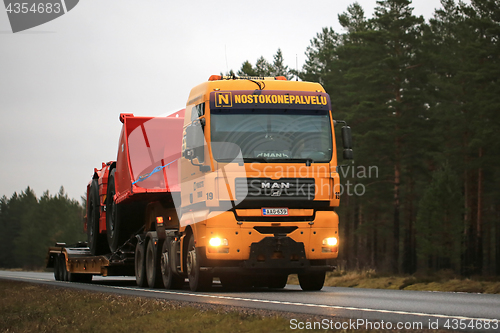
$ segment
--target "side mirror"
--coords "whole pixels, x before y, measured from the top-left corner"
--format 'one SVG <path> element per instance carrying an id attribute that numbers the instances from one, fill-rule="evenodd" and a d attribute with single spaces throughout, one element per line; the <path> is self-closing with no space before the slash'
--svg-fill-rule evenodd
<path id="1" fill-rule="evenodd" d="M 183 155 L 188 159 L 192 161 L 197 158 L 200 163 L 204 163 L 204 149 L 205 143 L 204 134 L 202 126 L 199 122 L 195 122 L 186 128 L 186 149 Z"/>
<path id="2" fill-rule="evenodd" d="M 203 130 L 200 124 L 198 123 L 194 123 L 192 124 L 186 128 L 186 148 L 189 149 L 198 148 L 196 147 L 204 146 L 204 135 Z"/>
<path id="3" fill-rule="evenodd" d="M 351 129 L 349 126 L 346 125 L 341 128 L 343 144 L 343 149 L 344 147 L 343 154 L 343 159 L 347 160 L 352 159 L 353 159 L 352 140 Z"/>
<path id="4" fill-rule="evenodd" d="M 353 158 L 353 150 L 351 149 L 344 149 L 343 154 L 343 159 L 348 160 L 352 160 Z"/>

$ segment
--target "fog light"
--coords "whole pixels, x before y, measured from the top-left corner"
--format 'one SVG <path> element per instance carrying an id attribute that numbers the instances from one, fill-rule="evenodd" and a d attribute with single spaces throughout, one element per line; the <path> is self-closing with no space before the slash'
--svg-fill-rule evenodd
<path id="1" fill-rule="evenodd" d="M 323 241 L 323 245 L 329 246 L 333 246 L 337 245 L 338 241 L 336 237 L 331 237 L 329 238 L 325 238 Z"/>
<path id="2" fill-rule="evenodd" d="M 228 243 L 227 239 L 222 239 L 218 237 L 213 237 L 215 238 L 211 238 L 209 241 L 210 246 L 214 247 L 223 246 L 227 246 L 228 244 Z"/>

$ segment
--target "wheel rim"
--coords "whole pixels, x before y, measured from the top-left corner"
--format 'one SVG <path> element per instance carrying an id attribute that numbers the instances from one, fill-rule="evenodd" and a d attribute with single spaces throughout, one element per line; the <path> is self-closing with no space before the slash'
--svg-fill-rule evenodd
<path id="1" fill-rule="evenodd" d="M 152 242 L 150 240 L 148 243 L 146 255 L 146 273 L 148 280 L 148 284 L 152 284 L 153 277 L 155 269 L 154 268 L 154 251 L 151 246 Z"/>
<path id="2" fill-rule="evenodd" d="M 168 253 L 167 251 L 166 251 L 162 253 L 161 260 L 161 271 L 163 276 L 168 278 L 170 274 Z"/>

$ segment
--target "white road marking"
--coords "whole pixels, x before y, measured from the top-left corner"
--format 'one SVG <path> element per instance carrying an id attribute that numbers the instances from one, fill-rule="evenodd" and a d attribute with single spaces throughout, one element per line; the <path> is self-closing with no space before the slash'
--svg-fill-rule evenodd
<path id="1" fill-rule="evenodd" d="M 265 300 L 246 298 L 229 296 L 202 294 L 187 292 L 179 292 L 167 290 L 161 290 L 137 288 L 92 284 L 94 285 L 117 289 L 133 291 L 140 291 L 152 293 L 176 295 L 218 299 L 239 301 L 259 303 L 265 303 L 281 305 L 287 305 L 329 309 L 358 311 L 382 313 L 393 314 L 440 318 L 450 318 L 467 320 L 493 321 L 498 319 L 487 318 L 469 317 L 448 315 L 444 315 L 428 313 L 415 312 L 392 310 L 375 309 L 344 306 L 330 305 L 283 301 Z M 41 281 L 54 281 L 56 280 L 48 279 L 34 278 L 20 277 L 16 275 L 7 275 L 7 277 L 12 277 L 18 279 L 30 281 L 30 280 Z"/>
<path id="2" fill-rule="evenodd" d="M 185 292 L 179 292 L 164 290 L 159 290 L 145 289 L 125 287 L 111 286 L 111 288 L 139 291 L 144 291 L 154 293 L 163 293 L 177 295 L 183 295 L 199 297 L 220 299 L 251 302 L 260 303 L 266 303 L 282 305 L 288 305 L 308 307 L 312 307 L 342 310 L 348 310 L 394 314 L 419 316 L 424 317 L 447 318 L 453 318 L 465 320 L 472 320 L 491 321 L 499 319 L 478 318 L 459 316 L 434 314 L 430 313 L 411 312 L 407 311 L 388 310 L 364 308 L 319 304 L 283 301 L 265 300 L 218 295 L 200 294 Z"/>

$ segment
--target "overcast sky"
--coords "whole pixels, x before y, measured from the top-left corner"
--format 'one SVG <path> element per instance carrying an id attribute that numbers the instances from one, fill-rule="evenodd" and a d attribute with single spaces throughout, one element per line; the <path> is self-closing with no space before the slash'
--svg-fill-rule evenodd
<path id="1" fill-rule="evenodd" d="M 342 32 L 336 17 L 355 1 L 341 0 L 289 0 L 285 1 L 255 0 L 250 2 L 193 0 L 183 2 L 179 1 L 81 0 L 77 6 L 65 15 L 50 22 L 23 32 L 12 34 L 4 6 L 0 9 L 0 195 L 9 197 L 15 192 L 21 192 L 29 185 L 39 197 L 47 190 L 55 195 L 62 185 L 70 197 L 78 199 L 83 195 L 95 167 L 100 167 L 101 163 L 116 159 L 117 147 L 121 124 L 118 119 L 120 113 L 157 116 L 183 108 L 192 87 L 208 79 L 210 75 L 233 70 L 237 71 L 246 59 L 253 64 L 262 55 L 270 61 L 278 48 L 282 49 L 286 64 L 294 69 L 297 56 L 300 69 L 305 59 L 304 53 L 311 40 L 324 27 L 333 27 L 335 31 Z M 413 4 L 415 15 L 422 15 L 428 20 L 440 5 L 439 0 L 416 0 Z M 377 0 L 358 0 L 368 17 L 372 16 Z"/>

